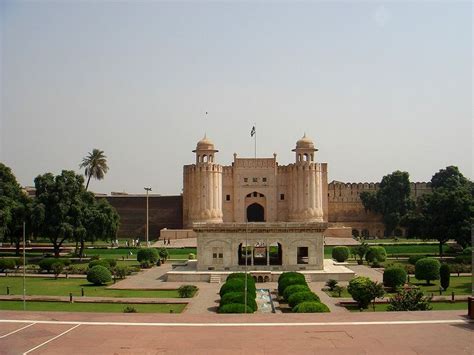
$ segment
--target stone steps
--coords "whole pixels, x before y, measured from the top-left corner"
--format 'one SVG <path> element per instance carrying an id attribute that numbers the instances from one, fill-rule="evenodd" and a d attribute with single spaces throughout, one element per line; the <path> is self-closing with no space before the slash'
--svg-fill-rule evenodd
<path id="1" fill-rule="evenodd" d="M 210 279 L 209 283 L 221 283 L 221 276 L 218 274 L 212 274 L 210 275 Z"/>

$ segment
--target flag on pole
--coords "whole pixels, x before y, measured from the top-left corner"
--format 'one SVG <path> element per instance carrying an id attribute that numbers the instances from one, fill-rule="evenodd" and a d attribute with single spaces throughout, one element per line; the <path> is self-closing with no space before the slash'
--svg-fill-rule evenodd
<path id="1" fill-rule="evenodd" d="M 253 137 L 256 133 L 256 129 L 254 125 L 251 130 L 251 137 Z"/>

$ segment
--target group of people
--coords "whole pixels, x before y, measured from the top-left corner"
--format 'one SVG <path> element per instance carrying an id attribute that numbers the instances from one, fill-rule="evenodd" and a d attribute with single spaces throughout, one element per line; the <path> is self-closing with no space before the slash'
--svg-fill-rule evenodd
<path id="1" fill-rule="evenodd" d="M 171 243 L 169 237 L 168 239 L 164 238 L 163 241 L 164 245 L 170 245 Z"/>
<path id="2" fill-rule="evenodd" d="M 130 243 L 127 239 L 126 243 L 126 247 L 140 247 L 141 242 L 140 242 L 139 238 L 135 239 L 132 239 L 132 240 Z"/>

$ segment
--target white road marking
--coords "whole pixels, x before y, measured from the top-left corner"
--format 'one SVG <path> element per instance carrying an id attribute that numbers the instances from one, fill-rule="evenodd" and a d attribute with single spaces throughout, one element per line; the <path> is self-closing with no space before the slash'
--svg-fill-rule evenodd
<path id="1" fill-rule="evenodd" d="M 110 326 L 141 326 L 164 327 L 281 327 L 304 326 L 337 326 L 360 325 L 406 325 L 429 324 L 465 324 L 474 323 L 472 320 L 454 319 L 450 319 L 448 320 L 418 320 L 396 321 L 368 321 L 346 322 L 312 322 L 272 323 L 179 323 L 163 322 L 159 323 L 149 322 L 93 322 L 71 321 L 62 321 L 20 320 L 0 320 L 0 323 L 23 323 L 50 324 L 71 325 Z"/>
<path id="2" fill-rule="evenodd" d="M 29 324 L 21 328 L 15 330 L 11 332 L 1 336 L 0 335 L 0 339 L 8 337 L 8 336 L 20 331 L 36 324 L 37 323 L 31 323 L 33 324 Z"/>
<path id="3" fill-rule="evenodd" d="M 82 324 L 78 324 L 73 327 L 54 337 L 44 342 L 29 350 L 23 353 L 23 355 L 29 354 L 31 352 L 43 346 L 60 337 L 75 329 L 81 325 Z"/>

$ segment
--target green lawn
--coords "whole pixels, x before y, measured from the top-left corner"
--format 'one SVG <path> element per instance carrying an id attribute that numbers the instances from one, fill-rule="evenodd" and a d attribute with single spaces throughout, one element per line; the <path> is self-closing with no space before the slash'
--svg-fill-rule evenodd
<path id="1" fill-rule="evenodd" d="M 450 276 L 450 284 L 447 290 L 443 291 L 443 295 L 450 295 L 453 290 L 456 295 L 471 295 L 472 291 L 472 276 Z M 413 285 L 419 286 L 422 291 L 426 294 L 430 294 L 439 295 L 439 280 L 430 282 L 433 285 L 427 286 L 425 281 L 421 280 L 422 281 L 418 280 L 414 277 L 410 277 L 410 283 Z"/>
<path id="2" fill-rule="evenodd" d="M 436 244 L 426 244 L 400 245 L 392 244 L 390 245 L 384 245 L 388 257 L 391 257 L 397 254 L 401 255 L 424 254 L 439 255 L 439 246 Z M 331 258 L 333 246 L 325 246 L 324 251 L 325 258 Z"/>
<path id="3" fill-rule="evenodd" d="M 432 310 L 436 311 L 445 310 L 467 310 L 467 301 L 461 301 L 453 303 L 449 302 L 431 302 Z M 388 304 L 376 304 L 375 309 L 376 312 L 380 312 L 387 311 Z M 360 312 L 359 308 L 355 305 L 350 305 L 345 307 L 352 312 Z M 368 309 L 362 311 L 364 312 L 374 312 L 371 304 Z"/>
<path id="4" fill-rule="evenodd" d="M 181 313 L 187 304 L 131 304 L 109 303 L 79 303 L 57 302 L 26 301 L 26 311 L 52 311 L 75 312 L 117 312 L 122 313 L 125 307 L 130 306 L 134 307 L 138 313 L 170 313 L 171 310 L 174 313 Z M 0 310 L 23 310 L 23 301 L 0 301 Z"/>
<path id="5" fill-rule="evenodd" d="M 179 298 L 177 290 L 121 290 L 107 289 L 106 286 L 95 286 L 89 283 L 84 279 L 67 279 L 61 278 L 56 280 L 53 278 L 35 278 L 31 277 L 26 279 L 26 295 L 33 295 L 58 296 L 69 296 L 70 291 L 75 296 L 81 296 L 81 287 L 84 287 L 85 296 L 96 297 L 126 297 L 149 298 Z M 6 295 L 6 287 L 10 286 L 10 294 L 17 295 L 21 295 L 23 290 L 22 283 L 22 277 L 0 277 L 0 294 Z"/>
<path id="6" fill-rule="evenodd" d="M 352 297 L 347 290 L 346 286 L 342 292 L 341 291 L 341 296 L 339 296 L 339 293 L 334 291 L 324 290 L 325 293 L 331 297 L 340 298 L 338 297 L 345 298 L 352 298 Z"/>

